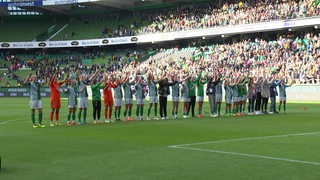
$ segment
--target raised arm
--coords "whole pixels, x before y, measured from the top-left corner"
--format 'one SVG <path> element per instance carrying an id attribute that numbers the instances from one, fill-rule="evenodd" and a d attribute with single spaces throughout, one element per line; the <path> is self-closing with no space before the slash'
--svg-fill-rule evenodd
<path id="1" fill-rule="evenodd" d="M 93 79 L 97 76 L 100 71 L 101 70 L 97 70 L 94 75 L 89 78 L 89 81 L 93 81 L 91 80 Z"/>
<path id="2" fill-rule="evenodd" d="M 65 83 L 67 80 L 69 76 L 69 73 L 67 73 L 63 80 L 60 82 L 60 85 Z"/>
<path id="3" fill-rule="evenodd" d="M 57 74 L 57 70 L 51 77 L 50 82 L 50 84 L 51 86 L 54 82 Z"/>
<path id="4" fill-rule="evenodd" d="M 45 75 L 44 82 L 40 83 L 41 86 L 45 85 L 47 82 L 47 77 Z"/>
<path id="5" fill-rule="evenodd" d="M 24 84 L 28 84 L 26 83 L 29 82 L 32 75 L 32 72 L 30 72 L 28 76 L 24 79 Z"/>

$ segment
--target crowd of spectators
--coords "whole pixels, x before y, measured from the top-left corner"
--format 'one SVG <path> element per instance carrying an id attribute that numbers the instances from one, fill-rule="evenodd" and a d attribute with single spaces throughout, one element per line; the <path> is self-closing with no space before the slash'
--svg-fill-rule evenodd
<path id="1" fill-rule="evenodd" d="M 182 73 L 189 72 L 194 73 L 203 70 L 209 73 L 218 73 L 232 72 L 232 77 L 237 77 L 240 75 L 255 77 L 267 77 L 275 74 L 293 80 L 299 84 L 320 84 L 320 34 L 310 33 L 303 33 L 295 34 L 289 33 L 280 36 L 273 40 L 267 40 L 263 38 L 256 37 L 255 39 L 250 39 L 228 44 L 218 44 L 196 48 L 196 51 L 191 48 L 192 52 L 193 58 L 184 57 L 182 56 L 178 57 L 171 56 L 180 51 L 179 49 L 163 50 L 163 54 L 171 54 L 162 56 L 158 59 L 151 58 L 140 66 L 143 72 L 147 72 L 150 66 L 170 72 L 177 70 L 184 72 Z"/>
<path id="2" fill-rule="evenodd" d="M 316 84 L 320 83 L 320 35 L 314 32 L 303 32 L 295 33 L 289 32 L 281 35 L 277 38 L 271 36 L 267 38 L 256 35 L 255 38 L 248 38 L 237 42 L 207 45 L 202 47 L 197 47 L 189 48 L 189 53 L 192 56 L 184 56 L 188 52 L 182 52 L 181 48 L 165 49 L 159 51 L 158 54 L 165 54 L 162 56 L 152 56 L 143 63 L 135 63 L 137 59 L 146 54 L 146 50 L 134 50 L 121 53 L 115 53 L 109 56 L 106 63 L 86 65 L 80 60 L 84 58 L 105 57 L 105 52 L 96 50 L 76 55 L 64 55 L 57 59 L 48 60 L 48 53 L 41 54 L 44 58 L 38 61 L 35 59 L 27 60 L 25 64 L 24 61 L 12 55 L 11 57 L 15 57 L 7 60 L 18 63 L 15 67 L 23 66 L 30 67 L 35 70 L 41 79 L 51 75 L 58 69 L 61 69 L 61 73 L 79 71 L 84 74 L 90 74 L 97 71 L 97 69 L 102 69 L 105 71 L 121 71 L 126 64 L 131 64 L 131 69 L 139 68 L 144 72 L 148 72 L 151 67 L 155 68 L 154 72 L 164 71 L 173 72 L 177 70 L 185 72 L 187 71 L 194 72 L 201 70 L 208 72 L 233 72 L 233 76 L 245 75 L 252 76 L 269 76 L 273 74 L 278 74 L 294 80 L 298 83 L 303 84 L 309 83 Z M 179 57 L 173 55 L 180 51 Z M 61 78 L 64 75 L 60 74 Z"/>
<path id="3" fill-rule="evenodd" d="M 22 83 L 24 77 L 20 77 L 20 73 L 15 73 L 21 69 L 26 69 L 30 70 L 35 71 L 39 78 L 43 80 L 44 78 L 49 77 L 57 70 L 60 70 L 58 76 L 62 78 L 65 72 L 80 72 L 84 74 L 90 74 L 97 71 L 97 69 L 102 69 L 106 71 L 115 71 L 121 69 L 126 64 L 139 59 L 142 57 L 146 56 L 146 51 L 139 49 L 132 49 L 118 52 L 99 49 L 91 49 L 84 51 L 80 52 L 76 51 L 64 51 L 66 50 L 48 52 L 44 51 L 39 51 L 31 52 L 28 55 L 24 54 L 24 55 L 7 52 L 5 53 L 1 53 L 0 60 L 5 62 L 1 64 L 0 68 L 8 70 L 5 73 L 0 75 L 0 77 L 6 76 L 10 81 L 17 81 L 13 85 L 11 82 L 11 86 L 15 86 Z M 89 63 L 84 63 L 85 59 L 91 62 Z M 6 86 L 3 81 L 2 86 Z M 96 59 L 100 59 L 97 63 Z"/>
<path id="4" fill-rule="evenodd" d="M 161 12 L 150 14 L 148 16 L 149 23 L 141 28 L 138 33 L 143 34 L 165 32 L 182 31 L 223 26 L 254 23 L 261 22 L 281 20 L 314 16 L 318 16 L 320 13 L 320 6 L 313 6 L 313 0 L 271 0 L 267 1 L 261 0 L 254 0 L 244 1 L 234 0 L 226 1 L 220 0 L 218 1 L 210 2 L 188 7 L 177 9 L 179 10 L 166 9 Z"/>

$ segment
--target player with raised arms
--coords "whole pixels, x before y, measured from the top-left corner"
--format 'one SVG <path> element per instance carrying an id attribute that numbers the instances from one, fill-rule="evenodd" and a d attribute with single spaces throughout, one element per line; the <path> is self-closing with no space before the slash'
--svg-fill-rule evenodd
<path id="1" fill-rule="evenodd" d="M 31 115 L 31 119 L 33 124 L 33 128 L 35 128 L 39 127 L 43 128 L 45 127 L 42 123 L 43 114 L 42 107 L 41 96 L 40 91 L 40 87 L 47 83 L 47 79 L 46 76 L 44 82 L 40 83 L 39 84 L 38 79 L 36 75 L 32 75 L 32 73 L 31 73 L 25 78 L 24 83 L 25 86 L 29 86 L 30 90 L 30 94 L 29 92 L 30 98 L 30 103 Z M 35 122 L 35 111 L 36 107 L 38 111 L 38 117 L 39 125 L 37 126 Z"/>
<path id="2" fill-rule="evenodd" d="M 69 75 L 67 73 L 64 79 L 65 80 L 59 82 L 57 81 L 57 77 L 56 77 L 59 71 L 58 69 L 52 76 L 50 80 L 49 87 L 51 92 L 50 103 L 51 107 L 50 118 L 50 126 L 54 126 L 53 122 L 53 118 L 55 114 L 56 125 L 58 126 L 62 124 L 59 123 L 59 111 L 61 106 L 60 91 L 60 86 L 65 83 Z"/>

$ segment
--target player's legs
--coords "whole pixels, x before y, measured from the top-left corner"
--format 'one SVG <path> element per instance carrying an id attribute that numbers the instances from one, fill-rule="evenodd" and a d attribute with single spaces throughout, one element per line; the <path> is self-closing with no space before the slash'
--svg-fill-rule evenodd
<path id="1" fill-rule="evenodd" d="M 78 115 L 78 123 L 81 124 L 81 117 L 83 109 L 84 108 L 79 108 Z"/>
<path id="2" fill-rule="evenodd" d="M 128 107 L 128 120 L 132 121 L 133 120 L 131 116 L 132 114 L 133 101 L 134 100 L 130 99 Z"/>
<path id="3" fill-rule="evenodd" d="M 150 114 L 153 104 L 153 102 L 152 104 L 150 100 L 148 111 L 147 114 L 147 120 L 150 120 Z"/>
<path id="4" fill-rule="evenodd" d="M 67 121 L 67 125 L 71 125 L 71 121 L 70 123 L 72 113 L 72 109 L 70 106 L 68 109 Z"/>
<path id="5" fill-rule="evenodd" d="M 37 104 L 38 116 L 39 126 L 41 127 L 45 127 L 42 123 L 43 115 L 42 104 L 40 99 Z"/>
<path id="6" fill-rule="evenodd" d="M 93 113 L 93 123 L 96 124 L 97 110 L 97 101 L 92 101 Z"/>
<path id="7" fill-rule="evenodd" d="M 100 124 L 101 122 L 102 124 L 101 117 L 101 101 L 97 101 L 97 118 Z"/>

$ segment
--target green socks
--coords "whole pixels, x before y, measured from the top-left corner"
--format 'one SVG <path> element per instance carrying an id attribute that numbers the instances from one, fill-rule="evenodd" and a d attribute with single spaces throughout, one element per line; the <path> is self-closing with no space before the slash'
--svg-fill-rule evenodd
<path id="1" fill-rule="evenodd" d="M 127 115 L 127 110 L 124 110 L 124 117 L 128 116 Z"/>
<path id="2" fill-rule="evenodd" d="M 42 124 L 42 117 L 43 117 L 42 113 L 40 114 L 41 113 L 38 114 L 39 124 Z M 33 113 L 32 112 L 31 117 L 32 123 L 35 124 L 35 114 Z"/>
<path id="3" fill-rule="evenodd" d="M 83 111 L 79 111 L 78 114 L 78 122 L 81 122 L 81 112 Z"/>
<path id="4" fill-rule="evenodd" d="M 86 122 L 87 112 L 85 109 L 83 113 L 83 118 L 84 122 Z"/>
<path id="5" fill-rule="evenodd" d="M 155 107 L 154 109 L 155 117 L 157 117 L 157 108 Z"/>
<path id="6" fill-rule="evenodd" d="M 143 116 L 143 111 L 144 107 L 142 105 L 140 108 L 140 116 Z"/>
<path id="7" fill-rule="evenodd" d="M 76 117 L 74 112 L 73 114 L 72 112 L 72 120 L 75 121 L 75 117 Z"/>
<path id="8" fill-rule="evenodd" d="M 32 123 L 35 124 L 35 114 L 33 113 L 32 112 L 31 117 Z"/>
<path id="9" fill-rule="evenodd" d="M 150 116 L 151 108 L 149 106 L 148 111 L 148 115 L 147 113 L 148 117 Z"/>
<path id="10" fill-rule="evenodd" d="M 38 116 L 40 125 L 41 123 L 42 125 L 42 115 L 43 117 L 42 113 L 40 114 L 39 112 Z"/>

